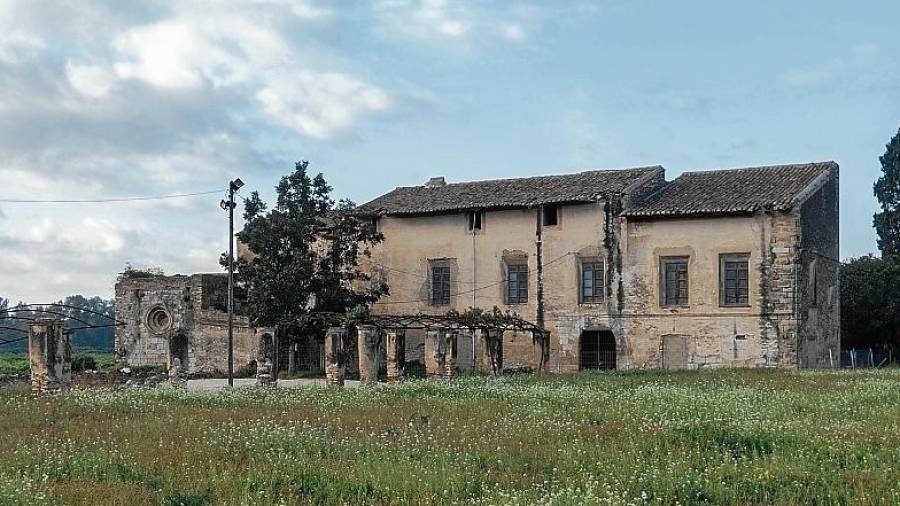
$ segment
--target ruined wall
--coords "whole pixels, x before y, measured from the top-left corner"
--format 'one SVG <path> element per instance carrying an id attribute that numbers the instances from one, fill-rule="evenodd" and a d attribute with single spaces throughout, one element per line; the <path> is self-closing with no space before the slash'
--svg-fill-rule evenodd
<path id="1" fill-rule="evenodd" d="M 832 367 L 839 359 L 840 344 L 839 235 L 839 176 L 835 167 L 834 174 L 801 205 L 799 213 L 800 241 L 799 261 L 800 269 L 798 312 L 798 340 L 799 368 L 819 368 Z"/>
<path id="2" fill-rule="evenodd" d="M 115 285 L 117 316 L 125 325 L 116 328 L 116 350 L 120 363 L 131 366 L 169 366 L 175 357 L 179 357 L 189 373 L 227 372 L 227 278 L 220 274 L 198 274 L 191 276 L 158 276 L 122 279 Z M 249 326 L 246 317 L 237 315 L 235 319 L 234 334 L 234 357 L 235 371 L 248 365 L 257 358 L 260 333 Z"/>

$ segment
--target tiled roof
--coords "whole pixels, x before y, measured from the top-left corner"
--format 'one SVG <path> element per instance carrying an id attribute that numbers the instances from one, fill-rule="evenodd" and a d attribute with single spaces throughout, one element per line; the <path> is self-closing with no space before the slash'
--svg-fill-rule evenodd
<path id="1" fill-rule="evenodd" d="M 793 207 L 796 198 L 818 177 L 838 167 L 834 161 L 695 172 L 686 172 L 647 198 L 626 210 L 623 215 L 633 217 L 676 217 L 680 216 L 752 213 L 762 209 L 787 210 Z"/>
<path id="2" fill-rule="evenodd" d="M 621 193 L 634 183 L 654 173 L 662 173 L 663 168 L 659 166 L 614 170 L 594 170 L 574 174 L 491 180 L 448 184 L 441 186 L 400 187 L 357 208 L 359 212 L 383 215 L 401 215 L 428 214 L 476 209 L 520 208 L 555 203 L 578 202 L 593 202 L 608 196 Z"/>

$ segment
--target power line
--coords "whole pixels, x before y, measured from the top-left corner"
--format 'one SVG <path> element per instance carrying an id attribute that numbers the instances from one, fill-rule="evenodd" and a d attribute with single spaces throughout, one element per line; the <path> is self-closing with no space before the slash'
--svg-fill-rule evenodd
<path id="1" fill-rule="evenodd" d="M 44 204 L 63 203 L 111 203 L 141 201 L 149 201 L 201 196 L 221 193 L 227 190 L 222 189 L 217 189 L 201 192 L 187 193 L 152 196 L 128 197 L 115 198 L 93 199 L 77 199 L 55 200 L 23 199 L 0 199 L 0 203 L 40 203 Z"/>

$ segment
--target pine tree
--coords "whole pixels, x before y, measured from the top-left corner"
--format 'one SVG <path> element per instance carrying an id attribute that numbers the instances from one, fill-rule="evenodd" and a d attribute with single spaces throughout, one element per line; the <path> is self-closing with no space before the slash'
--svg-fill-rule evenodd
<path id="1" fill-rule="evenodd" d="M 874 193 L 880 204 L 882 211 L 874 215 L 874 223 L 878 236 L 878 246 L 884 257 L 900 254 L 900 128 L 897 133 L 886 146 L 885 154 L 879 158 L 882 166 L 882 175 L 874 185 Z"/>

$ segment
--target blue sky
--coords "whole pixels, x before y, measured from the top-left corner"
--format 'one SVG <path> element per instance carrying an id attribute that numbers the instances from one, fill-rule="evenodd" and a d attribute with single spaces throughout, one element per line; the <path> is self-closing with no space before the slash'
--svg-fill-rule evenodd
<path id="1" fill-rule="evenodd" d="M 222 188 L 235 175 L 266 195 L 296 160 L 307 159 L 332 182 L 336 194 L 362 202 L 399 185 L 416 185 L 437 174 L 454 181 L 660 164 L 675 178 L 681 171 L 832 159 L 842 165 L 842 256 L 855 256 L 876 250 L 870 217 L 877 207 L 870 188 L 880 172 L 877 158 L 900 124 L 900 40 L 896 33 L 900 3 L 816 1 L 704 2 L 613 1 L 503 2 L 436 0 L 327 1 L 257 0 L 182 1 L 166 0 L 67 2 L 0 0 L 0 198 L 91 198 L 174 193 Z M 0 204 L 0 296 L 37 302 L 76 293 L 110 295 L 115 276 L 127 263 L 158 266 L 169 272 L 215 271 L 225 229 L 218 196 L 136 204 L 74 205 Z"/>

